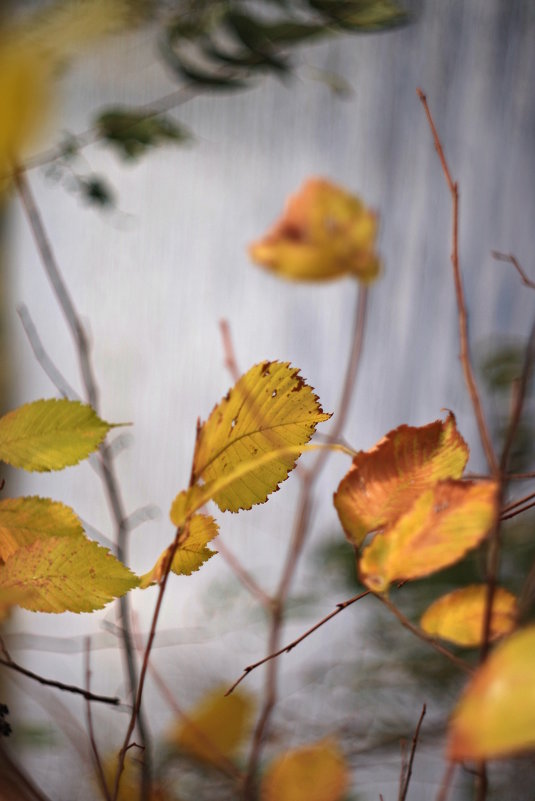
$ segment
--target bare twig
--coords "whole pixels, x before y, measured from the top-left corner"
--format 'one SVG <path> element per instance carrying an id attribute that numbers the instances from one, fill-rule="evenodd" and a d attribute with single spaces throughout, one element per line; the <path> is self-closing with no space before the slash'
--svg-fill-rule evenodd
<path id="1" fill-rule="evenodd" d="M 460 358 L 467 388 L 471 399 L 482 443 L 491 472 L 494 476 L 499 477 L 499 466 L 490 436 L 474 374 L 471 360 L 468 336 L 468 325 L 467 314 L 459 262 L 458 238 L 459 222 L 459 197 L 458 184 L 453 181 L 439 136 L 425 96 L 421 89 L 417 89 L 418 96 L 423 106 L 433 138 L 434 143 L 452 200 L 452 246 L 451 259 L 453 270 L 459 322 L 460 344 Z"/>
<path id="2" fill-rule="evenodd" d="M 449 762 L 446 769 L 437 797 L 436 801 L 447 801 L 447 799 L 455 771 L 456 767 L 456 762 Z"/>
<path id="3" fill-rule="evenodd" d="M 51 687 L 67 692 L 80 695 L 89 701 L 98 702 L 117 706 L 121 703 L 119 698 L 95 694 L 79 687 L 43 677 L 21 666 L 13 660 L 6 649 L 2 639 L 0 637 L 0 648 L 3 654 L 3 658 L 0 658 L 0 664 L 13 670 L 43 685 Z"/>
<path id="4" fill-rule="evenodd" d="M 16 171 L 14 177 L 15 184 L 24 210 L 26 214 L 42 263 L 58 303 L 63 313 L 74 340 L 83 381 L 86 399 L 91 406 L 98 412 L 98 392 L 90 356 L 89 342 L 78 313 L 71 298 L 55 257 L 38 208 L 26 176 L 22 171 Z M 118 559 L 123 563 L 127 562 L 127 536 L 126 516 L 108 444 L 104 443 L 99 449 L 101 460 L 101 477 L 113 518 L 116 531 L 116 551 Z M 131 696 L 135 699 L 138 685 L 134 651 L 130 629 L 128 596 L 124 594 L 120 599 L 123 651 Z M 140 708 L 137 717 L 137 724 L 144 751 L 142 767 L 142 801 L 148 801 L 150 792 L 151 758 L 149 736 L 143 712 Z"/>
<path id="5" fill-rule="evenodd" d="M 240 562 L 233 552 L 229 550 L 219 537 L 217 543 L 217 550 L 224 560 L 229 566 L 246 589 L 267 609 L 271 609 L 272 600 L 268 594 L 263 590 L 253 577 Z"/>
<path id="6" fill-rule="evenodd" d="M 376 598 L 398 618 L 402 625 L 423 641 L 427 643 L 439 653 L 444 656 L 457 667 L 470 675 L 474 673 L 474 669 L 461 659 L 419 628 L 410 622 L 400 610 L 391 602 L 387 596 L 377 593 L 373 593 Z"/>
<path id="7" fill-rule="evenodd" d="M 512 447 L 514 440 L 522 414 L 535 360 L 535 321 L 532 325 L 525 352 L 522 372 L 518 383 L 516 389 L 512 413 L 510 419 L 505 442 L 500 460 L 500 467 L 502 474 L 506 473 Z"/>
<path id="8" fill-rule="evenodd" d="M 311 467 L 307 470 L 302 470 L 298 475 L 301 487 L 291 540 L 271 609 L 271 617 L 269 629 L 267 651 L 269 655 L 279 650 L 285 604 L 302 550 L 306 540 L 312 505 L 313 489 L 328 456 L 328 450 L 319 452 Z M 271 659 L 267 664 L 264 687 L 264 700 L 254 731 L 247 764 L 247 771 L 243 789 L 243 801 L 254 801 L 256 777 L 263 744 L 277 698 L 278 664 L 277 659 Z M 338 440 L 345 424 L 353 392 L 363 346 L 368 294 L 368 289 L 360 285 L 355 310 L 353 336 L 337 416 L 330 434 L 333 440 Z"/>
<path id="9" fill-rule="evenodd" d="M 524 506 L 515 508 L 514 510 L 506 514 L 502 514 L 500 518 L 502 521 L 510 519 L 515 517 L 527 511 L 535 506 L 535 500 L 532 501 Z"/>
<path id="10" fill-rule="evenodd" d="M 101 759 L 95 737 L 92 717 L 91 704 L 87 700 L 86 709 L 86 717 L 90 742 L 94 759 L 95 766 L 100 786 L 104 797 L 107 801 L 111 801 L 107 784 L 105 777 Z M 90 663 L 90 655 L 91 641 L 89 636 L 85 640 L 85 659 L 86 691 L 90 693 L 90 680 L 91 676 Z"/>
<path id="11" fill-rule="evenodd" d="M 225 695 L 230 695 L 233 691 L 245 678 L 250 673 L 257 668 L 269 661 L 285 653 L 290 653 L 293 649 L 317 630 L 349 606 L 360 600 L 362 598 L 370 594 L 369 589 L 343 602 L 338 603 L 333 611 L 327 615 L 290 643 L 283 647 L 277 651 L 250 665 L 245 667 L 242 674 L 227 691 Z"/>
<path id="12" fill-rule="evenodd" d="M 502 507 L 502 518 L 503 520 L 503 515 L 508 513 L 514 509 L 518 507 L 523 505 L 529 501 L 535 498 L 535 492 L 531 492 L 523 497 L 509 503 Z"/>
<path id="13" fill-rule="evenodd" d="M 230 373 L 234 381 L 237 382 L 241 374 L 237 362 L 229 325 L 228 321 L 222 318 L 219 322 L 225 358 L 225 366 Z"/>
<path id="14" fill-rule="evenodd" d="M 416 751 L 420 731 L 423 720 L 426 713 L 426 704 L 424 703 L 412 741 L 412 745 L 405 776 L 404 782 L 399 795 L 399 801 L 405 801 L 407 794 L 412 773 L 412 768 Z"/>
<path id="15" fill-rule="evenodd" d="M 519 262 L 515 256 L 511 254 L 507 254 L 496 251 L 492 251 L 492 256 L 494 259 L 512 264 L 519 274 L 524 285 L 535 290 L 535 282 L 530 279 L 522 268 Z"/>

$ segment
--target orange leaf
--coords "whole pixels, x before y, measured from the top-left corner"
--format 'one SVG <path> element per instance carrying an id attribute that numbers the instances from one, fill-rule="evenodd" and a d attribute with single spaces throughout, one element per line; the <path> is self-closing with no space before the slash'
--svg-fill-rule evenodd
<path id="1" fill-rule="evenodd" d="M 431 574 L 460 560 L 468 550 L 477 546 L 493 526 L 497 511 L 497 484 L 491 481 L 477 483 L 448 480 L 440 482 L 420 495 L 408 511 L 396 520 L 391 527 L 377 534 L 369 546 L 364 549 L 359 564 L 359 572 L 364 583 L 375 592 L 385 592 L 393 581 L 419 578 Z"/>
<path id="2" fill-rule="evenodd" d="M 535 626 L 530 626 L 514 634 L 499 644 L 486 661 L 479 669 L 463 694 L 450 723 L 448 742 L 448 759 L 453 760 L 482 760 L 508 756 L 535 747 Z"/>
<path id="3" fill-rule="evenodd" d="M 426 611 L 421 619 L 421 628 L 429 634 L 468 647 L 477 647 L 482 641 L 487 595 L 487 586 L 482 584 L 469 586 L 449 593 L 436 600 Z M 495 591 L 493 603 L 490 635 L 493 640 L 514 630 L 517 611 L 516 598 L 509 592 L 499 586 Z"/>
<path id="4" fill-rule="evenodd" d="M 348 785 L 348 769 L 341 753 L 335 742 L 328 740 L 323 741 L 291 750 L 274 760 L 268 769 L 262 782 L 260 795 L 261 801 L 339 801 L 344 795 Z"/>
<path id="5" fill-rule="evenodd" d="M 379 273 L 380 263 L 375 247 L 377 231 L 377 216 L 365 207 L 362 201 L 329 181 L 313 177 L 305 183 L 297 194 L 290 196 L 283 215 L 268 234 L 250 246 L 249 252 L 253 261 L 289 279 L 321 281 L 349 274 L 367 283 L 373 281 Z"/>
<path id="6" fill-rule="evenodd" d="M 454 414 L 449 413 L 445 421 L 438 420 L 423 427 L 410 427 L 404 424 L 390 432 L 368 452 L 359 452 L 355 457 L 351 468 L 342 480 L 334 497 L 334 504 L 347 537 L 354 545 L 359 547 L 368 533 L 393 523 L 401 514 L 407 511 L 420 494 L 441 479 L 461 477 L 469 455 L 469 448 L 457 430 Z"/>

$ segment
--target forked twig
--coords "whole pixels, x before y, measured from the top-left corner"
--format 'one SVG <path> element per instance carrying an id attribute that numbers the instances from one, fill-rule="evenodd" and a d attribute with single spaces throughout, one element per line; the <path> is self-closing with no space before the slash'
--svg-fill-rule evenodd
<path id="1" fill-rule="evenodd" d="M 519 274 L 524 285 L 535 290 L 535 281 L 532 281 L 527 275 L 514 255 L 502 253 L 498 251 L 492 251 L 491 255 L 494 259 L 512 264 Z"/>
<path id="2" fill-rule="evenodd" d="M 413 736 L 411 749 L 404 780 L 399 796 L 399 801 L 405 801 L 407 795 L 412 772 L 412 768 L 416 751 L 420 731 L 424 717 L 426 713 L 426 705 L 424 702 L 422 709 L 415 732 Z"/>

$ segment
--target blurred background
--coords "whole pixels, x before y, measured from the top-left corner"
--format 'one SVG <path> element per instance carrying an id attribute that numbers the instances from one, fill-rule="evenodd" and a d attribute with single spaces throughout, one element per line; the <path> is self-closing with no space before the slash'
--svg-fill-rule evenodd
<path id="1" fill-rule="evenodd" d="M 226 367 L 219 321 L 228 321 L 240 371 L 268 358 L 292 362 L 315 389 L 325 410 L 336 413 L 350 346 L 357 285 L 349 278 L 320 285 L 289 283 L 249 263 L 246 247 L 276 221 L 286 200 L 310 175 L 328 178 L 358 195 L 380 214 L 381 279 L 372 287 L 363 356 L 344 436 L 353 448 L 367 449 L 398 424 L 424 425 L 451 408 L 471 449 L 470 471 L 486 470 L 461 369 L 451 262 L 451 202 L 416 88 L 425 90 L 461 197 L 460 251 L 474 357 L 496 437 L 508 410 L 508 390 L 533 320 L 533 298 L 510 265 L 492 259 L 491 250 L 513 253 L 535 278 L 535 94 L 535 7 L 530 0 L 399 0 L 408 17 L 380 31 L 340 30 L 281 48 L 292 66 L 242 70 L 199 57 L 199 39 L 191 35 L 182 49 L 183 24 L 211 5 L 166 2 L 152 8 L 152 18 L 84 49 L 58 76 L 56 97 L 43 133 L 26 156 L 27 176 L 69 290 L 89 335 L 103 418 L 133 425 L 115 437 L 124 448 L 113 457 L 127 513 L 143 508 L 148 518 L 128 534 L 129 565 L 139 574 L 148 570 L 174 534 L 168 515 L 171 501 L 188 483 L 197 417 L 205 419 L 233 382 Z M 397 798 L 401 736 L 410 740 L 424 700 L 429 706 L 409 797 L 415 801 L 434 798 L 443 772 L 441 740 L 445 716 L 463 681 L 367 599 L 343 613 L 280 662 L 281 685 L 267 754 L 334 733 L 355 772 L 350 799 Z M 179 704 L 186 709 L 214 685 L 229 685 L 266 650 L 266 616 L 221 556 L 190 577 L 170 577 L 152 660 Z M 24 303 L 46 351 L 73 387 L 82 392 L 76 351 L 43 269 L 16 193 L 5 196 L 2 227 L 4 408 L 59 394 L 36 361 L 16 310 Z M 9 700 L 13 747 L 40 788 L 57 801 L 94 798 L 82 703 L 3 670 L 1 692 Z M 116 633 L 117 611 L 113 605 L 100 613 L 57 617 L 21 611 L 11 617 L 3 637 L 12 657 L 28 668 L 69 683 L 84 685 L 84 637 L 91 636 L 93 690 L 127 696 Z M 289 641 L 357 590 L 353 561 L 332 505 L 332 494 L 349 466 L 347 456 L 331 456 L 314 495 L 309 538 L 292 589 L 283 642 Z M 223 543 L 269 593 L 275 588 L 289 540 L 299 486 L 293 475 L 265 505 L 238 515 L 217 515 Z M 77 510 L 89 534 L 105 544 L 115 538 L 106 499 L 96 472 L 86 463 L 58 474 L 5 473 L 7 495 L 36 494 L 60 500 Z M 98 115 L 160 104 L 175 125 L 172 134 L 144 133 L 146 147 L 105 139 Z M 126 712 L 93 708 L 101 752 L 111 754 L 125 734 Z M 169 703 L 150 680 L 144 696 L 153 737 L 161 738 L 175 716 Z M 504 767 L 495 787 L 496 799 L 517 778 L 514 799 L 533 798 L 524 763 Z M 150 624 L 157 589 L 130 593 L 135 629 L 144 635 Z M 442 575 L 407 594 L 406 611 L 421 608 L 459 576 Z M 193 772 L 180 798 L 225 798 L 226 788 L 204 783 Z M 247 3 L 250 14 L 285 15 L 299 4 Z M 470 797 L 471 776 L 458 772 L 451 798 Z M 518 470 L 529 467 L 529 429 L 517 447 Z M 520 563 L 526 564 L 529 523 L 515 534 Z M 14 3 L 3 13 L 32 14 L 47 3 Z M 262 693 L 262 669 L 242 685 L 251 694 Z M 511 581 L 519 563 L 511 560 Z"/>

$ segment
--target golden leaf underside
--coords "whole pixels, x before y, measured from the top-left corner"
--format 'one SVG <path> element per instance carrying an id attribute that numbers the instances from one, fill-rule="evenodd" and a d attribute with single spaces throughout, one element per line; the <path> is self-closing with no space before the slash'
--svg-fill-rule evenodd
<path id="1" fill-rule="evenodd" d="M 340 751 L 334 742 L 328 740 L 291 750 L 272 762 L 263 778 L 260 795 L 261 801 L 341 801 L 347 789 L 349 781 L 349 771 Z"/>
<path id="2" fill-rule="evenodd" d="M 304 446 L 314 434 L 317 423 L 327 420 L 331 416 L 324 413 L 314 392 L 288 363 L 265 362 L 255 366 L 245 374 L 214 409 L 199 433 L 194 454 L 194 478 L 209 483 L 232 473 L 239 464 L 289 446 Z M 277 455 L 271 461 L 235 480 L 228 487 L 214 495 L 214 500 L 222 511 L 238 511 L 266 501 L 269 494 L 277 489 L 280 483 L 286 479 L 296 462 L 296 455 Z"/>
<path id="3" fill-rule="evenodd" d="M 468 446 L 457 430 L 454 415 L 450 413 L 444 422 L 439 420 L 422 427 L 401 426 L 390 432 L 370 451 L 357 453 L 349 472 L 342 480 L 334 497 L 334 504 L 347 537 L 354 545 L 360 546 L 367 534 L 392 523 L 409 508 L 420 494 L 441 479 L 460 479 L 469 455 Z"/>
<path id="4" fill-rule="evenodd" d="M 483 637 L 486 605 L 487 601 L 487 586 L 482 584 L 469 586 L 454 591 L 436 600 L 426 611 L 421 619 L 421 628 L 432 636 L 436 636 L 466 647 L 475 647 L 480 645 Z M 502 587 L 497 587 L 494 594 L 490 632 L 490 639 L 494 640 L 511 632 L 515 626 L 517 611 L 516 597 Z"/>
<path id="5" fill-rule="evenodd" d="M 400 517 L 392 526 L 376 535 L 369 546 L 364 549 L 359 564 L 359 572 L 364 583 L 374 591 L 384 592 L 393 581 L 414 579 L 429 575 L 460 560 L 467 551 L 477 546 L 491 529 L 496 519 L 497 507 L 497 485 L 491 481 L 477 483 L 448 480 L 438 483 L 433 489 L 425 491 L 405 514 Z"/>
<path id="6" fill-rule="evenodd" d="M 175 747 L 202 762 L 217 764 L 222 758 L 234 758 L 248 733 L 253 711 L 253 703 L 248 695 L 239 691 L 225 697 L 226 687 L 219 687 L 204 695 L 198 704 L 188 711 L 184 717 L 174 725 L 169 733 L 169 739 Z"/>
<path id="7" fill-rule="evenodd" d="M 526 750 L 535 748 L 535 683 L 533 679 L 535 672 L 535 626 L 530 626 L 512 635 L 498 645 L 486 661 L 478 670 L 463 694 L 452 718 L 449 729 L 447 751 L 449 760 L 483 760 L 511 756 Z"/>
<path id="8" fill-rule="evenodd" d="M 218 525 L 212 516 L 196 514 L 190 519 L 184 532 L 182 532 L 180 543 L 175 553 L 171 567 L 171 571 L 178 575 L 189 575 L 197 570 L 217 552 L 207 547 L 207 543 L 216 537 L 219 532 Z M 165 572 L 170 554 L 170 545 L 160 556 L 152 570 L 142 576 L 140 580 L 140 587 L 145 588 L 155 583 L 160 582 Z"/>
<path id="9" fill-rule="evenodd" d="M 84 536 L 83 528 L 79 520 L 71 508 L 61 503 L 46 498 L 32 497 L 11 498 L 0 501 L 0 560 L 6 561 L 19 547 L 29 545 L 37 539 L 44 539 L 49 537 Z"/>
<path id="10" fill-rule="evenodd" d="M 64 611 L 89 612 L 103 607 L 112 600 L 123 595 L 139 583 L 139 579 L 105 549 L 84 537 L 54 537 L 44 540 L 38 540 L 28 546 L 19 548 L 0 568 L 0 592 L 13 590 L 17 592 L 28 590 L 31 594 L 29 599 L 23 599 L 19 605 L 32 611 L 59 613 Z"/>
<path id="11" fill-rule="evenodd" d="M 57 470 L 76 464 L 97 449 L 112 426 L 99 418 L 91 407 L 75 401 L 51 399 L 37 401 L 24 405 L 0 418 L 0 459 L 14 466 L 31 471 L 44 471 Z"/>

